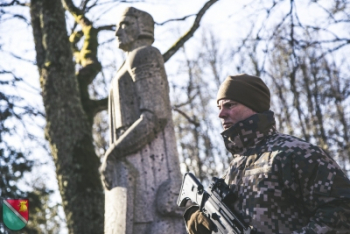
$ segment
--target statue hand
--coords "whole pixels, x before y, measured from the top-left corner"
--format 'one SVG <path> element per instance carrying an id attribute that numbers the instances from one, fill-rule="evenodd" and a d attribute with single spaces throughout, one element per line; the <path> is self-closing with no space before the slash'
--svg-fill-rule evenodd
<path id="1" fill-rule="evenodd" d="M 118 151 L 116 146 L 115 145 L 111 145 L 105 154 L 102 164 L 100 168 L 101 175 L 101 179 L 106 189 L 110 190 L 113 186 L 113 175 L 115 162 L 117 158 L 117 153 Z"/>
<path id="2" fill-rule="evenodd" d="M 184 210 L 182 207 L 178 207 L 176 203 L 179 193 L 179 189 L 181 186 L 181 184 L 175 182 L 169 179 L 165 181 L 158 187 L 157 194 L 156 204 L 157 206 L 157 211 L 161 214 L 167 216 L 173 216 L 182 217 Z"/>

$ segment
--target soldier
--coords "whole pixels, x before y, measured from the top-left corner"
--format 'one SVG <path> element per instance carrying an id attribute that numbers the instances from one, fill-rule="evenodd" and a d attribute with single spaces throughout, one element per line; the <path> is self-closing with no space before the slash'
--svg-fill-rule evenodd
<path id="1" fill-rule="evenodd" d="M 334 160 L 324 151 L 318 147 L 295 137 L 279 133 L 275 127 L 274 113 L 270 109 L 270 93 L 268 88 L 260 78 L 244 74 L 227 77 L 220 87 L 217 97 L 220 118 L 224 129 L 222 134 L 226 149 L 232 153 L 233 159 L 224 177 L 225 181 L 239 198 L 231 203 L 234 212 L 240 216 L 247 224 L 252 226 L 255 233 L 318 233 L 350 233 L 350 181 Z M 184 216 L 189 233 L 211 233 L 211 222 L 195 207 L 191 207 L 185 212 Z"/>
<path id="2" fill-rule="evenodd" d="M 185 228 L 181 216 L 182 212 L 176 207 L 176 200 L 181 182 L 181 176 L 176 146 L 169 95 L 169 88 L 162 55 L 152 44 L 154 40 L 154 23 L 152 15 L 129 6 L 123 13 L 116 27 L 116 34 L 118 45 L 126 54 L 126 60 L 120 68 L 112 81 L 109 96 L 110 140 L 110 146 L 106 154 L 101 168 L 105 189 L 105 234 L 131 234 L 135 233 L 142 234 L 185 233 Z"/>

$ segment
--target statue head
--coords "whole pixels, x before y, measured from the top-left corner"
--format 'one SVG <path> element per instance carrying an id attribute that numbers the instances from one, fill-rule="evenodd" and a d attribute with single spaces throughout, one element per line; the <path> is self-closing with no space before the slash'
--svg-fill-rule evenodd
<path id="1" fill-rule="evenodd" d="M 146 12 L 137 9 L 132 7 L 127 7 L 125 10 L 116 26 L 116 35 L 118 42 L 119 48 L 125 51 L 129 51 L 135 41 L 145 38 L 151 40 L 152 44 L 154 40 L 154 22 L 152 16 Z"/>

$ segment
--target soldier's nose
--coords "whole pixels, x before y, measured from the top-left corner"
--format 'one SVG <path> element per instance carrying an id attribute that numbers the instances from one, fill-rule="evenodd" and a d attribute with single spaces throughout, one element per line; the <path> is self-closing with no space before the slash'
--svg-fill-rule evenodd
<path id="1" fill-rule="evenodd" d="M 226 113 L 224 108 L 220 109 L 219 112 L 218 117 L 221 118 L 225 118 L 226 117 Z"/>

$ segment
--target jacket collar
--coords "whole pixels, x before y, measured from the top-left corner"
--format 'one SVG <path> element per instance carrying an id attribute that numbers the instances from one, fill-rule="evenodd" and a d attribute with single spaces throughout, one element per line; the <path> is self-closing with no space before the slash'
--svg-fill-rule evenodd
<path id="1" fill-rule="evenodd" d="M 246 152 L 247 149 L 257 144 L 267 136 L 274 134 L 276 132 L 275 125 L 274 113 L 271 111 L 267 111 L 255 114 L 246 119 L 239 122 L 229 128 L 221 133 L 223 137 L 226 148 L 229 151 L 233 154 L 242 153 Z"/>

